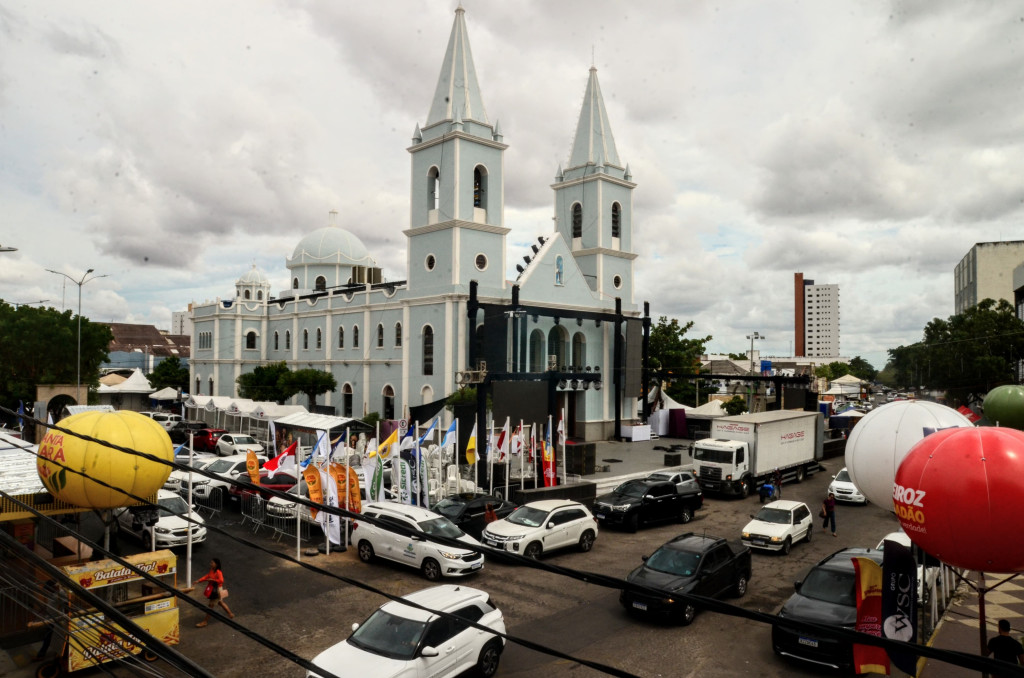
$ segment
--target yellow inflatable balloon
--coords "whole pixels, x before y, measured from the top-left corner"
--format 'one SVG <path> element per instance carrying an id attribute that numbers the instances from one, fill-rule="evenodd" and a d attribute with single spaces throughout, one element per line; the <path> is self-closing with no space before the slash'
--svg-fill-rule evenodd
<path id="1" fill-rule="evenodd" d="M 42 482 L 55 497 L 75 506 L 95 508 L 111 508 L 136 502 L 124 492 L 140 497 L 151 497 L 163 485 L 172 470 L 170 466 L 50 429 L 38 447 L 37 471 Z M 129 411 L 112 412 L 85 412 L 68 417 L 59 422 L 62 428 L 127 448 L 144 452 L 168 461 L 173 460 L 173 448 L 168 435 L 162 426 L 151 418 Z M 100 480 L 116 488 L 111 489 L 90 480 L 86 476 Z M 66 470 L 63 466 L 82 472 L 85 476 Z"/>

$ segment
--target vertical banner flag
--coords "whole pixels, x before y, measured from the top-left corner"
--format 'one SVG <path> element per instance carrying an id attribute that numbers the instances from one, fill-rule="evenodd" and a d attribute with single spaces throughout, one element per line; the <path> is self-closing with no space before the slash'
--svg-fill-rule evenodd
<path id="1" fill-rule="evenodd" d="M 276 432 L 276 427 L 274 422 L 271 418 L 268 425 L 268 440 L 270 449 L 273 453 L 273 456 L 277 456 L 278 448 Z"/>
<path id="2" fill-rule="evenodd" d="M 475 422 L 466 447 L 466 453 L 467 463 L 471 465 L 476 464 L 477 458 L 476 450 L 477 446 L 477 425 Z"/>
<path id="3" fill-rule="evenodd" d="M 918 585 L 917 578 L 917 565 L 910 548 L 895 541 L 886 540 L 884 544 L 882 574 L 882 627 L 884 637 L 911 643 L 916 642 L 917 637 L 916 618 L 916 608 Z M 917 655 L 911 653 L 889 650 L 888 655 L 893 665 L 909 675 L 916 675 Z"/>
<path id="4" fill-rule="evenodd" d="M 361 513 L 360 489 L 357 474 L 353 468 L 339 463 L 330 463 L 329 472 L 335 481 L 337 490 L 337 503 L 340 508 L 344 508 L 353 513 Z"/>
<path id="5" fill-rule="evenodd" d="M 419 481 L 419 496 L 416 503 L 426 508 L 430 507 L 429 484 L 429 462 L 426 454 L 421 454 L 419 461 L 419 471 L 418 475 Z"/>
<path id="6" fill-rule="evenodd" d="M 533 464 L 535 459 L 536 449 L 536 423 L 531 425 L 530 436 L 530 443 L 529 448 L 528 463 Z M 534 473 L 532 470 L 531 475 Z"/>
<path id="7" fill-rule="evenodd" d="M 855 573 L 855 587 L 857 616 L 855 630 L 864 633 L 878 637 L 882 635 L 881 615 L 882 611 L 882 568 L 871 559 L 862 557 L 852 557 Z M 854 643 L 853 648 L 854 673 L 879 673 L 888 675 L 890 671 L 889 657 L 882 647 Z"/>
<path id="8" fill-rule="evenodd" d="M 315 504 L 323 504 L 323 494 L 319 470 L 315 468 L 306 468 L 303 472 L 303 476 L 307 484 L 309 495 L 309 500 Z M 311 517 L 316 519 L 319 512 L 316 508 L 310 508 Z M 296 503 L 296 511 L 298 506 Z"/>
<path id="9" fill-rule="evenodd" d="M 338 516 L 326 511 L 319 511 L 316 518 L 331 544 L 341 544 L 340 524 L 341 520 Z M 336 508 L 338 507 L 338 490 L 334 476 L 324 471 L 320 471 L 324 497 L 324 505 Z"/>
<path id="10" fill-rule="evenodd" d="M 556 485 L 554 451 L 552 441 L 551 421 L 549 416 L 549 419 L 545 434 L 545 438 L 542 444 L 543 450 L 543 475 L 544 487 L 552 487 Z"/>
<path id="11" fill-rule="evenodd" d="M 384 472 L 383 465 L 383 460 L 379 454 L 375 454 L 370 462 L 371 468 L 371 473 L 364 473 L 370 480 L 367 490 L 367 496 L 370 501 L 377 501 L 383 499 L 383 476 Z"/>
<path id="12" fill-rule="evenodd" d="M 248 450 L 246 454 L 246 469 L 251 482 L 255 485 L 260 486 L 260 477 L 259 462 L 255 453 L 253 450 Z"/>
<path id="13" fill-rule="evenodd" d="M 412 472 L 412 468 L 408 460 L 404 458 L 395 458 L 392 463 L 392 490 L 398 489 L 398 502 L 405 504 L 411 504 L 413 499 L 412 484 L 413 486 Z"/>
<path id="14" fill-rule="evenodd" d="M 330 460 L 331 453 L 330 442 L 328 432 L 326 430 L 321 432 L 320 438 L 318 438 L 316 451 L 317 463 L 326 462 Z"/>

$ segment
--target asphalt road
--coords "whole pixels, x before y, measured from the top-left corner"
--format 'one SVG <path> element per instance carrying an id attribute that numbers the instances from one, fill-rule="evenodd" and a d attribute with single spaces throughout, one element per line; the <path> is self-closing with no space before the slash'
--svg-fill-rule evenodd
<path id="1" fill-rule="evenodd" d="M 488 561 L 484 572 L 461 581 L 489 592 L 504 614 L 509 633 L 576 656 L 610 665 L 639 676 L 817 676 L 821 670 L 776 659 L 770 645 L 770 625 L 709 612 L 701 613 L 690 627 L 653 623 L 627 615 L 618 602 L 618 591 L 534 569 Z M 352 623 L 362 621 L 384 598 L 339 579 L 316 574 L 213 533 L 208 542 L 196 548 L 193 559 L 194 577 L 204 573 L 210 557 L 221 557 L 236 623 L 308 659 L 349 635 Z M 883 535 L 899 528 L 895 517 L 876 506 L 839 506 L 837 513 L 838 537 L 834 538 L 817 523 L 812 541 L 795 545 L 790 555 L 754 553 L 752 578 L 746 597 L 729 601 L 744 608 L 774 614 L 792 592 L 794 579 L 823 557 L 846 546 L 874 546 Z M 623 577 L 659 545 L 681 532 L 692 531 L 734 539 L 759 506 L 757 496 L 741 500 L 709 497 L 690 525 L 673 524 L 644 528 L 635 534 L 611 528 L 602 530 L 591 553 L 567 551 L 546 556 L 541 562 L 618 577 Z M 305 671 L 225 624 L 213 621 L 207 628 L 195 628 L 204 611 L 182 605 L 180 651 L 218 676 L 303 676 Z M 303 557 L 303 562 L 399 596 L 431 585 L 416 571 L 383 562 L 361 563 L 352 549 L 344 553 Z M 601 672 L 511 644 L 505 649 L 498 675 L 506 678 L 529 676 L 598 676 Z M 813 475 L 800 485 L 784 485 L 783 498 L 806 501 L 815 516 L 831 477 L 843 464 L 842 458 L 825 461 L 827 471 Z M 239 513 L 227 512 L 214 520 L 232 534 L 294 556 L 295 541 L 275 543 L 266 532 L 254 534 L 240 524 Z"/>

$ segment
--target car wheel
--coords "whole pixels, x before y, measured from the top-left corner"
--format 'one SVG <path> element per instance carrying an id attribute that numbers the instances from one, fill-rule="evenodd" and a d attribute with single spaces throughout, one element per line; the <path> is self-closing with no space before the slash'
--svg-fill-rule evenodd
<path id="1" fill-rule="evenodd" d="M 492 640 L 485 645 L 481 651 L 477 661 L 476 670 L 477 675 L 483 678 L 490 678 L 495 675 L 497 671 L 502 650 L 502 646 L 500 642 L 496 640 Z"/>
<path id="2" fill-rule="evenodd" d="M 639 516 L 637 513 L 633 513 L 627 520 L 627 528 L 630 532 L 634 533 L 638 531 L 639 523 Z"/>
<path id="3" fill-rule="evenodd" d="M 589 552 L 593 547 L 595 540 L 595 536 L 593 532 L 587 529 L 581 536 L 579 542 L 579 549 L 583 552 Z"/>
<path id="4" fill-rule="evenodd" d="M 539 558 L 541 554 L 542 550 L 541 544 L 538 542 L 531 542 L 524 551 L 524 556 L 528 558 L 535 559 Z"/>
<path id="5" fill-rule="evenodd" d="M 684 603 L 682 614 L 680 621 L 683 626 L 687 626 L 692 623 L 696 615 L 696 609 L 694 605 L 689 603 Z"/>
<path id="6" fill-rule="evenodd" d="M 807 533 L 805 538 L 806 542 L 810 543 L 812 539 L 813 525 L 810 525 L 808 528 Z"/>
<path id="7" fill-rule="evenodd" d="M 802 466 L 797 469 L 795 478 L 795 482 L 798 483 L 802 482 L 806 477 L 806 468 Z"/>
<path id="8" fill-rule="evenodd" d="M 783 555 L 788 555 L 791 550 L 792 543 L 791 538 L 787 537 L 782 546 L 782 551 Z"/>
<path id="9" fill-rule="evenodd" d="M 36 678 L 56 678 L 64 673 L 63 672 L 59 659 L 54 659 L 41 664 L 37 669 L 35 674 Z"/>
<path id="10" fill-rule="evenodd" d="M 747 590 L 748 580 L 746 576 L 741 575 L 735 582 L 733 592 L 735 597 L 743 597 Z"/>
<path id="11" fill-rule="evenodd" d="M 692 510 L 688 507 L 684 507 L 681 511 L 679 517 L 679 522 L 683 524 L 687 524 L 692 520 L 693 516 Z"/>
<path id="12" fill-rule="evenodd" d="M 372 544 L 365 540 L 359 542 L 358 547 L 358 557 L 364 562 L 369 563 L 374 557 L 375 553 Z"/>
<path id="13" fill-rule="evenodd" d="M 437 561 L 428 557 L 422 562 L 421 570 L 424 577 L 429 581 L 438 581 L 442 575 L 441 567 Z"/>

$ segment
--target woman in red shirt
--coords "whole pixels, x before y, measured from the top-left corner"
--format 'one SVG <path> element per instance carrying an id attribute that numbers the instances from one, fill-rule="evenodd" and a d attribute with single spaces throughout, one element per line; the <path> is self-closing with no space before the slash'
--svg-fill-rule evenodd
<path id="1" fill-rule="evenodd" d="M 209 597 L 209 608 L 213 609 L 218 603 L 231 618 L 235 616 L 223 600 L 228 596 L 228 592 L 224 585 L 224 577 L 221 568 L 221 564 L 219 558 L 212 558 L 210 565 L 210 572 L 196 580 L 196 583 L 207 581 L 213 585 L 213 589 Z M 211 614 L 208 612 L 203 620 L 195 625 L 198 627 L 203 627 L 207 626 Z"/>

